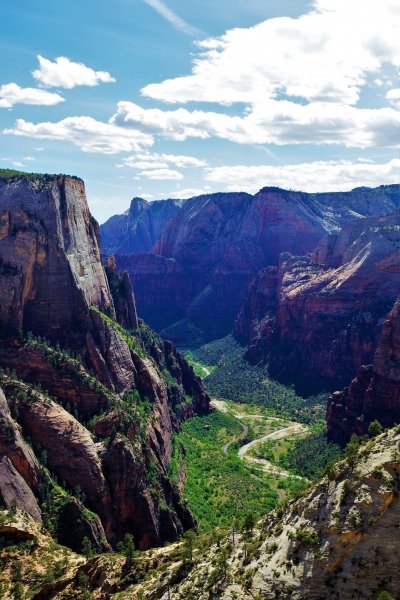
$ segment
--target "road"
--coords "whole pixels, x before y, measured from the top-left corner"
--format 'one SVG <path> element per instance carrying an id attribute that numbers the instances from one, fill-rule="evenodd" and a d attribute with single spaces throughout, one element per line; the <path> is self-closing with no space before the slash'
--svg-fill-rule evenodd
<path id="1" fill-rule="evenodd" d="M 273 465 L 269 460 L 249 456 L 249 452 L 261 444 L 268 440 L 280 440 L 297 434 L 301 434 L 307 432 L 307 428 L 303 425 L 299 423 L 291 423 L 268 434 L 260 437 L 240 447 L 238 453 L 239 458 L 257 467 L 264 472 L 270 474 L 286 478 L 291 477 L 302 478 L 294 475 L 285 470 Z M 250 415 L 243 413 L 238 413 L 230 408 L 226 401 L 216 399 L 212 399 L 211 405 L 219 411 L 232 414 L 237 420 L 248 419 L 259 419 L 268 420 L 264 415 Z M 245 439 L 248 433 L 248 426 L 241 422 L 242 428 L 242 432 L 222 447 L 226 454 L 230 445 L 239 440 Z M 271 418 L 270 421 L 276 421 L 276 418 Z"/>
<path id="2" fill-rule="evenodd" d="M 266 473 L 276 475 L 287 478 L 291 476 L 301 479 L 301 477 L 296 476 L 283 469 L 277 467 L 268 460 L 254 457 L 248 455 L 249 452 L 260 444 L 268 440 L 278 440 L 298 434 L 305 433 L 308 429 L 299 423 L 296 423 L 274 431 L 269 434 L 256 439 L 241 447 L 238 452 L 238 456 L 242 459 L 247 461 L 247 462 L 256 466 Z"/>

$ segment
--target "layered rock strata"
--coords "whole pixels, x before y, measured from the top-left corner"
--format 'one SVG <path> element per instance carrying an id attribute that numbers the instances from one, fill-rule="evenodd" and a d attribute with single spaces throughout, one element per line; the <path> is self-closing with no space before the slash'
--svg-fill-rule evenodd
<path id="1" fill-rule="evenodd" d="M 253 281 L 247 298 L 235 323 L 234 336 L 248 347 L 247 357 L 254 362 L 268 362 L 271 375 L 286 383 L 294 383 L 301 394 L 334 389 L 346 385 L 360 365 L 372 362 L 384 320 L 392 307 L 400 288 L 400 215 L 398 211 L 390 215 L 349 223 L 340 232 L 326 236 L 309 256 L 295 257 L 288 254 L 281 255 L 278 268 L 268 268 L 261 271 Z"/>
<path id="2" fill-rule="evenodd" d="M 117 226 L 116 216 L 101 227 L 102 235 L 107 241 L 106 252 L 115 253 L 118 269 L 127 269 L 134 281 L 139 314 L 166 337 L 185 346 L 195 335 L 199 342 L 222 336 L 229 333 L 246 295 L 249 283 L 263 267 L 276 266 L 280 253 L 304 254 L 311 251 L 326 233 L 337 231 L 352 220 L 389 213 L 400 207 L 399 187 L 394 185 L 372 189 L 362 188 L 343 193 L 309 194 L 268 187 L 253 196 L 244 193 L 212 194 L 186 200 L 173 217 L 166 221 L 162 220 L 158 236 L 150 250 L 147 244 L 140 244 L 140 236 L 135 234 L 138 221 L 134 219 L 128 228 L 137 243 L 136 250 L 122 250 L 118 235 L 127 236 L 125 225 Z M 118 241 L 118 248 L 110 242 L 111 238 Z"/>
<path id="3" fill-rule="evenodd" d="M 3 453 L 0 482 L 0 501 L 7 506 L 15 499 L 29 513 L 40 519 L 47 496 L 58 480 L 63 488 L 61 508 L 71 521 L 78 512 L 85 521 L 85 505 L 91 512 L 80 537 L 93 537 L 93 545 L 115 544 L 126 532 L 133 533 L 138 546 L 143 548 L 176 538 L 185 528 L 195 527 L 194 520 L 166 475 L 172 449 L 173 433 L 182 419 L 209 409 L 209 400 L 193 370 L 171 345 L 164 342 L 138 321 L 128 275 L 118 277 L 111 269 L 110 284 L 101 263 L 98 228 L 87 207 L 83 181 L 63 176 L 11 176 L 3 172 L 0 177 L 0 354 L 2 397 L 1 436 Z M 60 534 L 68 543 L 68 532 L 64 529 Z M 76 548 L 80 541 L 75 539 L 69 542 Z M 32 448 L 23 443 L 29 438 Z"/>

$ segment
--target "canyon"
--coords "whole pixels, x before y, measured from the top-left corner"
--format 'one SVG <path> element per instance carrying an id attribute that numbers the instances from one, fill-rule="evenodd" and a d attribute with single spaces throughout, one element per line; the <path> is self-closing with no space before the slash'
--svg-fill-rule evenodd
<path id="1" fill-rule="evenodd" d="M 276 266 L 282 252 L 300 255 L 313 251 L 317 244 L 326 234 L 339 231 L 341 227 L 352 221 L 391 213 L 400 207 L 399 186 L 391 185 L 374 188 L 357 188 L 350 192 L 310 194 L 267 186 L 254 195 L 242 193 L 209 194 L 186 200 L 168 220 L 164 220 L 172 201 L 151 202 L 145 213 L 151 215 L 162 214 L 157 239 L 152 238 L 153 245 L 149 250 L 149 243 L 141 244 L 142 234 L 135 235 L 140 222 L 137 205 L 143 206 L 144 200 L 133 199 L 128 215 L 114 217 L 101 226 L 101 235 L 106 241 L 104 249 L 105 254 L 114 254 L 118 269 L 128 271 L 134 284 L 139 315 L 164 336 L 183 347 L 206 342 L 229 333 L 246 297 L 249 285 L 260 270 L 270 266 Z M 124 219 L 123 230 L 116 235 L 113 231 L 118 219 Z M 127 247 L 136 249 L 127 252 Z M 152 236 L 146 234 L 146 241 Z"/>
<path id="2" fill-rule="evenodd" d="M 398 531 L 400 512 L 399 496 L 400 476 L 400 432 L 398 427 L 379 435 L 359 447 L 355 462 L 343 461 L 337 463 L 324 478 L 311 486 L 303 497 L 283 503 L 265 518 L 241 530 L 230 529 L 219 530 L 132 557 L 106 554 L 85 558 L 65 549 L 57 553 L 48 535 L 37 527 L 37 522 L 18 513 L 4 517 L 0 527 L 0 533 L 15 544 L 6 555 L 23 563 L 22 580 L 25 587 L 35 572 L 38 583 L 37 598 L 71 599 L 85 593 L 98 600 L 108 598 L 138 598 L 170 600 L 221 598 L 225 600 L 281 597 L 296 600 L 338 600 L 395 598 L 400 585 Z M 41 570 L 44 555 L 67 571 L 65 575 L 48 582 Z M 12 562 L 7 561 L 2 580 L 7 585 L 12 579 Z M 17 538 L 25 541 L 25 545 L 16 543 Z M 31 552 L 26 549 L 26 543 L 30 544 Z"/>
<path id="3" fill-rule="evenodd" d="M 3 541 L 0 592 L 15 588 L 13 564 L 21 561 L 21 588 L 31 590 L 30 577 L 35 574 L 35 598 L 106 597 L 171 598 L 311 598 L 373 598 L 383 591 L 395 594 L 398 588 L 399 426 L 389 429 L 400 420 L 400 186 L 361 188 L 342 194 L 308 194 L 264 187 L 257 195 L 228 193 L 150 203 L 134 197 L 129 210 L 99 227 L 89 212 L 83 180 L 68 176 L 1 173 L 0 178 L 0 536 Z M 259 383 L 274 396 L 275 412 L 265 404 L 257 415 L 276 428 L 281 410 L 281 425 L 275 433 L 257 430 L 245 403 L 229 438 L 229 400 L 210 400 L 200 378 L 170 340 L 193 347 L 228 333 L 235 358 L 269 370 Z M 226 506 L 220 517 L 225 525 L 198 534 L 192 494 L 185 499 L 185 482 L 189 478 L 208 493 L 208 505 L 219 507 L 219 490 L 209 490 L 200 469 L 189 474 L 196 448 L 183 445 L 182 431 L 190 443 L 188 423 L 197 436 L 199 450 L 213 452 L 212 435 L 232 474 L 247 468 L 246 506 L 251 481 L 262 487 L 269 512 L 256 510 L 226 527 Z M 272 439 L 283 442 L 295 432 L 308 437 L 317 423 L 308 396 L 327 391 L 326 437 L 344 447 L 356 433 L 344 460 L 327 465 L 322 477 L 313 481 L 250 453 Z M 230 366 L 217 363 L 202 368 L 211 377 L 222 366 L 228 378 Z M 43 572 L 42 556 L 60 569 Z M 304 422 L 288 422 L 289 405 Z M 384 431 L 373 436 L 369 427 L 375 420 Z M 217 453 L 212 477 L 220 483 Z M 246 466 L 228 462 L 230 454 Z M 198 523 L 207 524 L 204 507 Z M 222 496 L 232 492 L 226 483 Z"/>

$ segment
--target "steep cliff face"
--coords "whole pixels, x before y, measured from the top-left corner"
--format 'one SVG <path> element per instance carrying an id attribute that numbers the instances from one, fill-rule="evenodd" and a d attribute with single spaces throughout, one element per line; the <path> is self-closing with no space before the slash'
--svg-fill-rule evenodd
<path id="1" fill-rule="evenodd" d="M 340 231 L 324 238 L 309 257 L 297 257 L 283 253 L 278 269 L 266 269 L 260 272 L 251 285 L 248 297 L 235 323 L 234 334 L 242 342 L 249 345 L 248 356 L 253 362 L 268 361 L 271 375 L 285 382 L 294 383 L 300 391 L 306 393 L 340 387 L 349 381 L 360 364 L 370 363 L 376 349 L 383 321 L 396 299 L 400 285 L 400 212 L 391 215 L 358 221 L 347 225 Z"/>
<path id="2" fill-rule="evenodd" d="M 83 182 L 76 178 L 60 176 L 56 177 L 43 176 L 32 180 L 22 177 L 0 178 L 1 216 L 0 236 L 1 276 L 0 297 L 0 325 L 4 330 L 19 331 L 46 332 L 49 339 L 59 338 L 64 330 L 68 330 L 68 337 L 72 338 L 72 329 L 88 328 L 87 307 L 93 305 L 113 316 L 113 308 L 107 281 L 100 260 L 97 223 L 91 217 L 86 200 Z"/>
<path id="3" fill-rule="evenodd" d="M 261 268 L 276 266 L 280 252 L 299 254 L 311 251 L 322 237 L 352 220 L 391 212 L 400 206 L 398 186 L 382 186 L 376 189 L 360 188 L 347 193 L 309 194 L 288 191 L 277 188 L 264 188 L 254 196 L 242 193 L 212 194 L 187 200 L 173 218 L 164 225 L 150 253 L 151 259 L 140 254 L 125 256 L 119 249 L 116 258 L 118 268 L 127 268 L 135 285 L 139 315 L 145 317 L 149 323 L 171 339 L 183 344 L 186 336 L 189 340 L 194 331 L 204 340 L 220 337 L 230 331 L 244 299 L 250 282 Z M 138 243 L 139 252 L 148 252 L 148 247 Z"/>
<path id="4" fill-rule="evenodd" d="M 100 228 L 101 232 L 103 250 L 107 255 L 116 254 L 127 254 L 150 251 L 166 225 L 175 215 L 185 201 L 172 199 L 150 202 L 138 197 L 132 199 L 129 209 L 123 215 L 116 215 L 107 220 Z"/>
<path id="5" fill-rule="evenodd" d="M 183 418 L 208 410 L 208 398 L 193 371 L 172 345 L 164 343 L 137 319 L 134 300 L 128 276 L 117 276 L 111 263 L 108 267 L 109 282 L 101 264 L 97 225 L 89 213 L 82 181 L 72 177 L 15 176 L 0 176 L 0 368 L 0 383 L 7 395 L 0 397 L 2 407 L 0 444 L 4 450 L 0 481 L 0 501 L 9 507 L 13 496 L 38 519 L 45 502 L 43 490 L 55 476 L 65 485 L 61 509 L 71 520 L 78 511 L 85 517 L 84 504 L 96 514 L 85 528 L 114 544 L 126 532 L 133 532 L 139 547 L 146 547 L 176 538 L 183 529 L 194 526 L 193 520 L 166 475 L 171 454 L 173 433 Z M 49 472 L 38 466 L 36 457 L 44 454 Z M 15 496 L 11 490 L 19 486 L 24 497 Z M 31 439 L 33 451 L 23 443 L 23 437 Z"/>
<path id="6" fill-rule="evenodd" d="M 372 365 L 361 366 L 349 387 L 340 392 L 335 392 L 328 401 L 327 416 L 327 422 L 328 436 L 333 440 L 343 443 L 347 442 L 352 433 L 363 434 L 367 432 L 370 422 L 376 419 L 385 427 L 400 422 L 400 297 L 383 325 L 382 332 Z"/>

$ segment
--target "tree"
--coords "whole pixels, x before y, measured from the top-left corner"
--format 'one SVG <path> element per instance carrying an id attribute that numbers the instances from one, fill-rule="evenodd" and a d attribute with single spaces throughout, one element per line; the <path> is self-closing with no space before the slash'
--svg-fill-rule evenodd
<path id="1" fill-rule="evenodd" d="M 129 560 L 132 560 L 134 556 L 135 550 L 134 538 L 132 534 L 128 533 L 126 533 L 122 541 L 120 541 L 117 545 L 118 550 Z"/>
<path id="2" fill-rule="evenodd" d="M 226 579 L 228 567 L 228 561 L 229 553 L 228 549 L 224 547 L 221 550 L 217 565 L 217 569 L 221 574 L 224 582 Z"/>
<path id="3" fill-rule="evenodd" d="M 196 533 L 192 530 L 188 530 L 183 534 L 184 544 L 184 555 L 185 559 L 191 562 L 192 562 L 193 558 L 193 553 L 194 545 L 196 537 Z"/>
<path id="4" fill-rule="evenodd" d="M 244 531 L 246 531 L 252 533 L 255 525 L 255 518 L 253 513 L 248 513 L 245 518 L 244 520 L 243 527 Z"/>
<path id="5" fill-rule="evenodd" d="M 384 591 L 383 591 L 378 595 L 377 600 L 395 600 L 393 596 L 391 596 L 388 592 Z"/>
<path id="6" fill-rule="evenodd" d="M 9 513 L 12 517 L 16 515 L 17 509 L 18 507 L 18 503 L 16 498 L 13 498 L 11 501 L 9 508 Z"/>
<path id="7" fill-rule="evenodd" d="M 360 443 L 358 438 L 354 433 L 346 447 L 345 452 L 346 458 L 349 466 L 352 468 L 356 465 Z"/>
<path id="8" fill-rule="evenodd" d="M 382 432 L 382 427 L 379 421 L 377 420 L 375 420 L 371 422 L 368 428 L 368 433 L 370 437 L 374 437 L 378 435 Z"/>
<path id="9" fill-rule="evenodd" d="M 84 536 L 82 543 L 82 553 L 88 558 L 92 557 L 94 554 L 94 550 L 91 542 L 88 537 Z"/>

